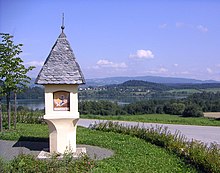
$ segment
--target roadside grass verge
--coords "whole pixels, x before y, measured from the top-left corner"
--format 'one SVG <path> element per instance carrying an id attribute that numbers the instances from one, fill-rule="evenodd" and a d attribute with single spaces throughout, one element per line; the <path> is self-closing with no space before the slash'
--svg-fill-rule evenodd
<path id="1" fill-rule="evenodd" d="M 108 120 L 108 122 L 90 125 L 92 126 L 90 128 L 107 132 L 113 132 L 128 135 L 139 138 L 156 145 L 164 148 L 172 153 L 174 153 L 187 162 L 197 167 L 197 169 L 203 172 L 207 172 L 220 173 L 220 149 L 217 144 L 213 143 L 209 146 L 206 145 L 201 142 L 197 141 L 188 141 L 186 137 L 177 132 L 173 136 L 171 133 L 166 127 L 159 126 L 155 128 L 151 127 L 152 128 L 141 128 L 137 126 L 124 126 L 118 123 L 114 123 Z"/>
<path id="2" fill-rule="evenodd" d="M 112 157 L 104 160 L 98 161 L 96 169 L 95 167 L 94 172 L 107 172 L 112 173 L 121 172 L 125 173 L 130 172 L 198 172 L 194 167 L 189 164 L 186 164 L 182 159 L 178 157 L 174 154 L 166 150 L 155 145 L 153 145 L 141 139 L 127 135 L 111 132 L 107 132 L 92 130 L 81 128 L 81 133 L 79 134 L 77 142 L 80 143 L 85 143 L 91 145 L 95 145 L 113 150 L 116 154 Z"/>
<path id="3" fill-rule="evenodd" d="M 128 115 L 110 116 L 91 115 L 81 115 L 81 118 L 95 119 L 108 120 L 113 120 L 130 121 L 141 122 L 152 123 L 171 124 L 193 125 L 208 126 L 220 126 L 220 120 L 214 119 L 215 118 L 196 117 L 197 118 L 189 117 L 183 117 L 175 115 L 163 114 L 145 114 L 143 115 Z"/>
<path id="4" fill-rule="evenodd" d="M 169 151 L 138 138 L 127 135 L 110 132 L 106 132 L 77 127 L 77 144 L 83 144 L 94 145 L 110 149 L 116 153 L 112 157 L 99 161 L 94 161 L 86 159 L 81 160 L 79 164 L 79 168 L 78 172 L 112 172 L 110 173 L 119 172 L 189 172 L 199 172 L 194 166 L 185 163 L 181 158 Z M 23 155 L 16 158 L 10 162 L 7 162 L 0 160 L 0 165 L 1 169 L 12 169 L 16 172 L 76 172 L 78 171 L 72 170 L 68 166 L 74 166 L 74 162 L 72 160 L 68 160 L 60 163 L 55 158 L 54 162 L 48 163 L 44 161 L 40 161 L 35 159 L 31 156 L 23 156 Z M 29 124 L 17 124 L 18 132 L 4 132 L 4 134 L 0 133 L 0 139 L 7 139 L 14 140 L 18 139 L 22 136 L 29 137 L 48 138 L 48 134 L 47 125 Z M 90 167 L 88 169 L 84 167 Z M 38 134 L 36 137 L 36 133 Z"/>

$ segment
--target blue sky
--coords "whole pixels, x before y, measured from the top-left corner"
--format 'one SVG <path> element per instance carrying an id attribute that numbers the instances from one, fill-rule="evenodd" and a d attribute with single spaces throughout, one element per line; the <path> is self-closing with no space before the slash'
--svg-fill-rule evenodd
<path id="1" fill-rule="evenodd" d="M 60 27 L 61 25 L 62 13 L 65 13 L 65 32 L 77 59 L 86 78 L 95 78 L 117 76 L 163 76 L 192 78 L 206 80 L 214 79 L 220 81 L 220 1 L 216 0 L 127 0 L 63 0 L 0 0 L 0 32 L 9 33 L 14 35 L 14 40 L 16 44 L 20 43 L 24 44 L 21 57 L 24 61 L 26 66 L 35 64 L 36 68 L 29 76 L 36 77 L 40 69 L 61 31 Z"/>

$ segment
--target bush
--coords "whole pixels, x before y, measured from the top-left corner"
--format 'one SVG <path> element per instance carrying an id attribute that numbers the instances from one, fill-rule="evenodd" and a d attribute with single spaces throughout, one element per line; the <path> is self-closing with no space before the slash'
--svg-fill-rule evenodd
<path id="1" fill-rule="evenodd" d="M 203 117 L 204 115 L 200 108 L 198 106 L 194 105 L 190 105 L 186 107 L 182 114 L 183 117 Z"/>
<path id="2" fill-rule="evenodd" d="M 164 106 L 164 112 L 167 114 L 178 115 L 182 115 L 183 112 L 185 108 L 185 104 L 181 103 L 174 103 L 170 104 L 171 103 L 167 104 Z"/>
<path id="3" fill-rule="evenodd" d="M 12 161 L 7 164 L 0 161 L 0 171 L 5 172 L 10 172 L 14 173 L 21 172 L 27 173 L 25 172 L 32 173 L 51 173 L 55 172 L 70 173 L 80 172 L 78 173 L 85 172 L 91 172 L 91 171 L 95 166 L 95 162 L 92 160 L 86 155 L 84 155 L 78 159 L 73 158 L 72 154 L 70 153 L 65 153 L 62 159 L 58 159 L 56 156 L 52 157 L 52 159 L 45 160 L 35 159 L 35 156 L 31 155 L 22 155 L 22 154 L 13 159 Z"/>

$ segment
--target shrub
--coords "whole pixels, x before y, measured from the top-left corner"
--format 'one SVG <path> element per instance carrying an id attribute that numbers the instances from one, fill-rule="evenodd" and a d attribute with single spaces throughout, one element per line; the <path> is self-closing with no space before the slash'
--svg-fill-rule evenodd
<path id="1" fill-rule="evenodd" d="M 171 103 L 167 104 L 164 106 L 164 112 L 168 114 L 177 115 L 182 115 L 183 112 L 185 108 L 185 104 L 181 103 L 174 103 L 170 104 Z"/>
<path id="2" fill-rule="evenodd" d="M 130 135 L 135 136 L 156 145 L 163 147 L 172 152 L 173 152 L 183 158 L 188 162 L 196 166 L 200 171 L 204 172 L 208 172 L 219 173 L 220 171 L 220 149 L 217 144 L 213 143 L 209 146 L 206 145 L 201 142 L 197 141 L 188 141 L 186 137 L 177 132 L 173 135 L 168 129 L 167 127 L 157 126 L 156 128 L 150 127 L 152 128 L 141 128 L 138 126 L 123 126 L 122 124 L 110 122 L 104 122 L 106 123 L 93 124 L 90 128 L 109 132 L 110 131 Z"/>
<path id="3" fill-rule="evenodd" d="M 65 153 L 62 159 L 59 159 L 55 156 L 50 159 L 46 160 L 35 159 L 35 156 L 31 155 L 20 155 L 13 159 L 8 165 L 4 166 L 5 164 L 4 162 L 2 167 L 0 167 L 0 169 L 3 168 L 5 172 L 10 172 L 14 173 L 19 172 L 38 173 L 47 173 L 60 172 L 65 173 L 86 172 L 90 172 L 96 165 L 94 161 L 90 159 L 87 155 L 84 155 L 78 159 L 74 159 L 71 154 L 72 153 Z M 0 162 L 0 166 L 1 166 L 1 160 Z"/>
<path id="4" fill-rule="evenodd" d="M 186 107 L 182 114 L 183 117 L 203 117 L 204 115 L 200 108 L 198 106 L 194 105 L 190 105 Z"/>

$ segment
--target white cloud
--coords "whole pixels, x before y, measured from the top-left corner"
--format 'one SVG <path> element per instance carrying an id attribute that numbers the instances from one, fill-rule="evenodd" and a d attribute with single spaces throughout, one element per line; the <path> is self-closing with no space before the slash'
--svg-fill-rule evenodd
<path id="1" fill-rule="evenodd" d="M 35 67 L 39 66 L 43 66 L 44 62 L 42 61 L 28 61 L 30 62 L 26 62 L 23 64 L 30 66 L 37 66 Z"/>
<path id="2" fill-rule="evenodd" d="M 201 25 L 196 25 L 180 22 L 176 22 L 176 27 L 179 28 L 194 29 L 198 30 L 198 31 L 206 33 L 204 32 L 208 32 L 208 28 L 200 24 Z"/>
<path id="3" fill-rule="evenodd" d="M 140 49 L 142 50 L 137 50 L 135 54 L 130 54 L 129 56 L 130 58 L 143 59 L 150 59 L 154 58 L 154 53 L 153 55 L 152 51 L 148 50 L 146 50 Z"/>
<path id="4" fill-rule="evenodd" d="M 119 68 L 127 68 L 127 64 L 123 62 L 121 63 L 115 63 L 105 59 L 100 59 L 102 60 L 97 61 L 96 65 L 99 67 L 104 67 Z"/>
<path id="5" fill-rule="evenodd" d="M 192 74 L 188 71 L 184 71 L 180 72 L 180 74 L 187 75 Z"/>
<path id="6" fill-rule="evenodd" d="M 208 32 L 208 28 L 202 25 L 198 25 L 196 28 L 200 31 L 206 33 L 204 32 Z"/>
<path id="7" fill-rule="evenodd" d="M 206 71 L 209 73 L 213 73 L 213 70 L 210 68 L 206 68 Z"/>
<path id="8" fill-rule="evenodd" d="M 163 67 L 158 68 L 160 69 L 155 69 L 146 71 L 147 73 L 154 74 L 166 74 L 169 70 Z"/>
<path id="9" fill-rule="evenodd" d="M 159 28 L 163 29 L 167 27 L 169 25 L 165 23 L 160 25 L 159 24 Z"/>
<path id="10" fill-rule="evenodd" d="M 163 73 L 168 72 L 168 69 L 167 69 L 163 67 L 162 66 L 159 70 L 160 73 Z"/>
<path id="11" fill-rule="evenodd" d="M 172 65 L 175 67 L 178 67 L 180 65 L 176 63 Z"/>
<path id="12" fill-rule="evenodd" d="M 102 66 L 103 65 L 112 65 L 114 63 L 104 59 L 102 59 L 100 60 L 95 64 L 100 65 Z"/>

